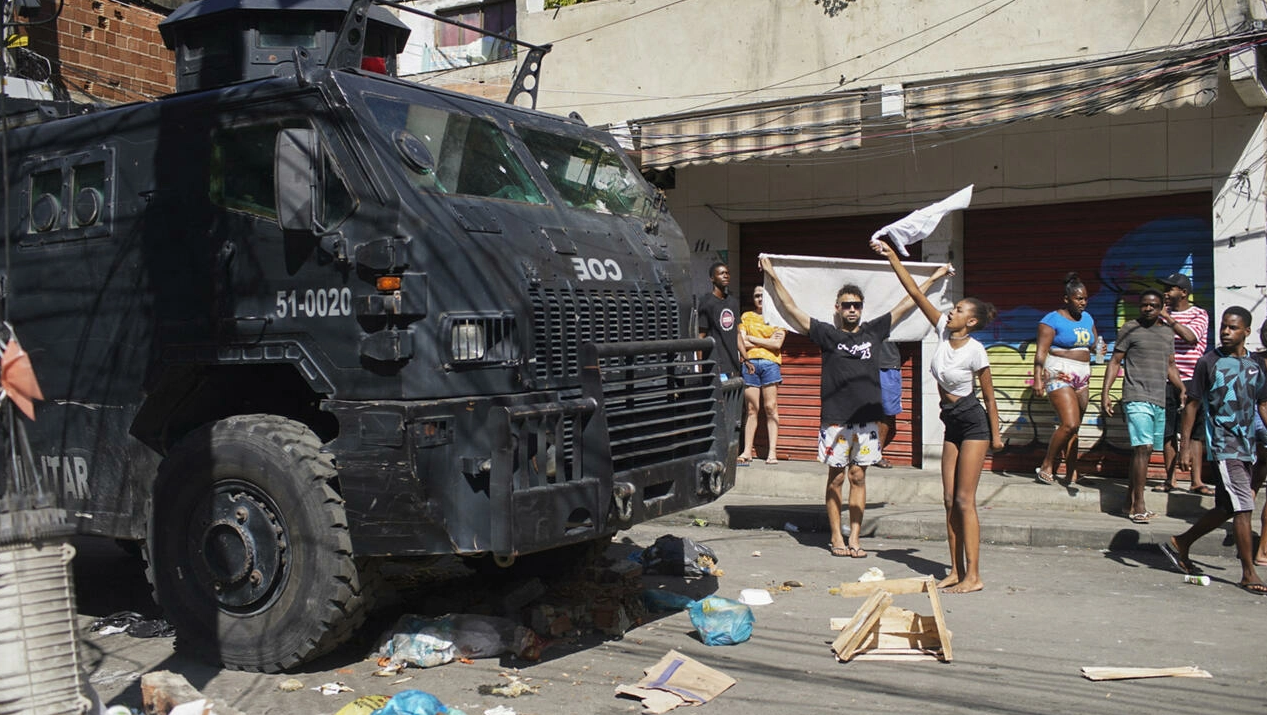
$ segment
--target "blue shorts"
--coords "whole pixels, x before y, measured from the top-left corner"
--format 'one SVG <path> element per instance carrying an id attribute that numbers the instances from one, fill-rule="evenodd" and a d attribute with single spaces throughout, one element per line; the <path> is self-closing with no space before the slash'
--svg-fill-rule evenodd
<path id="1" fill-rule="evenodd" d="M 782 379 L 780 365 L 772 360 L 756 358 L 748 360 L 741 370 L 744 383 L 746 387 L 763 387 L 769 385 L 781 383 Z"/>
<path id="2" fill-rule="evenodd" d="M 1132 447 L 1150 445 L 1156 450 L 1162 449 L 1165 436 L 1166 412 L 1165 408 L 1147 402 L 1133 401 L 1122 403 L 1127 422 L 1129 440 Z"/>
<path id="3" fill-rule="evenodd" d="M 886 415 L 895 416 L 902 412 L 901 398 L 902 390 L 901 373 L 900 369 L 883 369 L 879 371 L 883 410 Z"/>

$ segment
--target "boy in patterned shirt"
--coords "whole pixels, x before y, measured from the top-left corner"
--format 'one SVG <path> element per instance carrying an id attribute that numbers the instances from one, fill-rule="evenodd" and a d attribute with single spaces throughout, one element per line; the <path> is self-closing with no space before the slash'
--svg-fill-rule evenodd
<path id="1" fill-rule="evenodd" d="M 1198 539 L 1224 523 L 1230 516 L 1233 520 L 1233 533 L 1242 567 L 1241 587 L 1254 594 L 1267 594 L 1267 589 L 1255 570 L 1251 516 L 1258 484 L 1253 477 L 1255 453 L 1254 412 L 1267 421 L 1267 376 L 1259 363 L 1248 354 L 1244 344 L 1251 333 L 1252 315 L 1243 307 L 1233 306 L 1224 311 L 1219 331 L 1221 346 L 1207 353 L 1198 361 L 1193 376 L 1193 389 L 1188 395 L 1181 432 L 1180 462 L 1188 467 L 1192 460 L 1190 433 L 1203 402 L 1205 416 L 1206 458 L 1215 486 L 1215 507 L 1206 512 L 1188 531 L 1162 542 L 1161 549 L 1178 569 L 1187 574 L 1197 573 L 1198 569 L 1189 559 L 1190 546 Z"/>

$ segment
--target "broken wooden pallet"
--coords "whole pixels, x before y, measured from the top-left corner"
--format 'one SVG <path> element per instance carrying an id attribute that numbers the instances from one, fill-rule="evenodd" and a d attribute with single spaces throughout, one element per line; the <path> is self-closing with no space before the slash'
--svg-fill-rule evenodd
<path id="1" fill-rule="evenodd" d="M 832 619 L 831 628 L 839 633 L 832 644 L 832 649 L 840 663 L 861 658 L 880 660 L 905 660 L 936 659 L 948 662 L 952 659 L 951 634 L 945 624 L 945 619 L 933 577 L 923 577 L 840 584 L 841 597 L 867 597 L 851 619 Z M 926 593 L 934 612 L 930 617 L 892 606 L 893 596 Z"/>

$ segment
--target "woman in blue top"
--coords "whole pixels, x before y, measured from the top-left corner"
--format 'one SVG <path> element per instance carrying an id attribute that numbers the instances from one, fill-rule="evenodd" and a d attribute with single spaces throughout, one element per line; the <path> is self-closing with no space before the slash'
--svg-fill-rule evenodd
<path id="1" fill-rule="evenodd" d="M 1056 412 L 1059 420 L 1041 465 L 1035 470 L 1039 482 L 1053 484 L 1056 461 L 1063 458 L 1066 465 L 1067 483 L 1072 486 L 1077 483 L 1077 434 L 1089 401 L 1090 366 L 1091 350 L 1094 345 L 1099 352 L 1103 350 L 1091 315 L 1085 312 L 1088 299 L 1086 287 L 1075 272 L 1065 277 L 1064 307 L 1049 313 L 1043 317 L 1038 326 L 1033 388 L 1037 397 L 1047 396 Z"/>

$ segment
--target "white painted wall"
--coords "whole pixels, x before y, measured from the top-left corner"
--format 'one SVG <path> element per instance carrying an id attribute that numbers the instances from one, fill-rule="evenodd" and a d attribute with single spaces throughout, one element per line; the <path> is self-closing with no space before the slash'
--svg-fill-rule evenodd
<path id="1" fill-rule="evenodd" d="M 984 0 L 860 0 L 835 17 L 826 16 L 822 7 L 808 0 L 598 0 L 564 8 L 521 13 L 518 24 L 521 40 L 555 45 L 545 61 L 540 107 L 561 114 L 577 109 L 590 123 L 606 123 L 693 109 L 701 109 L 901 81 L 928 80 L 1100 57 L 1186 42 L 1229 32 L 1246 18 L 1247 5 L 1261 6 L 1265 0 Z"/>

